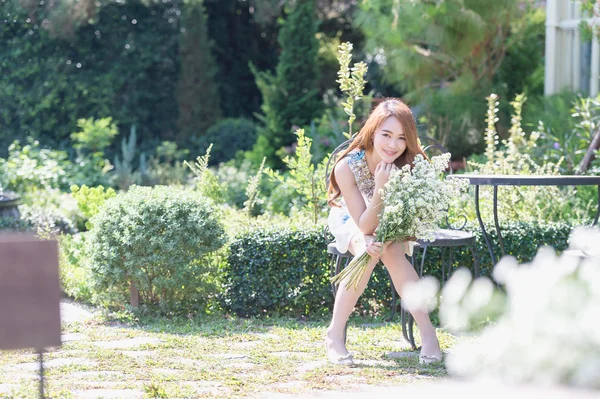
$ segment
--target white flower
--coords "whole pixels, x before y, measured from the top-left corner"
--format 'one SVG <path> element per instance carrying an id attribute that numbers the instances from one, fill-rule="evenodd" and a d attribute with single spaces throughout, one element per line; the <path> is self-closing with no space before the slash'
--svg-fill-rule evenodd
<path id="1" fill-rule="evenodd" d="M 383 191 L 384 208 L 380 218 L 378 232 L 387 240 L 398 240 L 413 236 L 425 240 L 432 240 L 434 231 L 438 229 L 437 225 L 442 218 L 449 204 L 456 195 L 466 188 L 465 182 L 459 180 L 467 179 L 444 180 L 440 178 L 448 165 L 450 154 L 446 153 L 440 156 L 433 157 L 430 162 L 420 155 L 415 156 L 414 167 L 411 172 L 410 166 L 406 165 L 397 172 L 392 174 Z"/>
<path id="2" fill-rule="evenodd" d="M 597 326 L 600 319 L 600 256 L 579 257 L 567 252 L 558 257 L 552 248 L 544 247 L 539 250 L 534 260 L 529 264 L 518 265 L 514 258 L 503 258 L 494 271 L 494 278 L 506 286 L 506 312 L 492 324 L 488 325 L 475 337 L 457 346 L 449 356 L 446 363 L 449 371 L 460 376 L 483 377 L 493 377 L 512 382 L 528 381 L 545 384 L 566 384 L 589 388 L 600 388 L 600 330 Z M 474 314 L 493 298 L 492 283 L 488 280 L 478 279 L 472 282 L 469 272 L 458 270 L 443 289 L 440 307 L 440 319 L 450 327 L 468 329 Z M 571 248 L 595 250 L 600 240 L 600 232 L 596 229 L 577 229 L 571 236 Z"/>
<path id="3" fill-rule="evenodd" d="M 439 287 L 439 282 L 435 277 L 427 276 L 420 280 L 415 282 L 407 282 L 403 288 L 403 300 L 406 307 L 408 309 L 412 312 L 414 310 L 420 310 L 429 312 L 433 310 L 437 307 L 437 294 Z"/>

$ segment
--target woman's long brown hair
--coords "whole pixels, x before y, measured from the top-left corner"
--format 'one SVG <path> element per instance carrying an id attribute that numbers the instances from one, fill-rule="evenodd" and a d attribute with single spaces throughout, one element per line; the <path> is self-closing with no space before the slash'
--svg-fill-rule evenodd
<path id="1" fill-rule="evenodd" d="M 418 142 L 417 130 L 413 115 L 408 106 L 399 99 L 392 98 L 384 101 L 374 108 L 364 125 L 346 150 L 342 151 L 336 160 L 330 175 L 328 191 L 328 205 L 340 207 L 336 200 L 340 197 L 341 193 L 335 177 L 335 167 L 347 154 L 356 149 L 362 149 L 370 152 L 373 148 L 374 135 L 384 121 L 390 117 L 395 117 L 400 122 L 407 146 L 404 152 L 393 162 L 399 169 L 407 164 L 412 165 L 416 155 L 421 154 L 426 157 Z"/>

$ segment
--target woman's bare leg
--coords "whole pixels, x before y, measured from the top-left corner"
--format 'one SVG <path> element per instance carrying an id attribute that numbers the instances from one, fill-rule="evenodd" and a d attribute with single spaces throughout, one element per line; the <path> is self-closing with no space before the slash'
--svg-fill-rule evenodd
<path id="1" fill-rule="evenodd" d="M 347 279 L 343 280 L 338 287 L 333 310 L 332 320 L 327 330 L 326 343 L 329 351 L 333 351 L 342 356 L 348 354 L 344 340 L 344 335 L 346 324 L 350 315 L 353 311 L 358 299 L 363 292 L 368 282 L 373 270 L 379 259 L 371 259 L 366 269 L 364 274 L 355 290 L 351 288 L 347 290 L 346 287 Z M 363 234 L 355 234 L 350 243 L 349 249 L 352 254 L 359 255 L 365 252 L 366 248 Z"/>
<path id="2" fill-rule="evenodd" d="M 418 281 L 419 277 L 415 270 L 406 257 L 405 254 L 409 244 L 407 243 L 394 242 L 387 246 L 381 258 L 391 277 L 398 294 L 402 297 L 403 288 L 406 282 L 411 281 Z M 420 332 L 422 344 L 421 354 L 430 357 L 440 357 L 441 353 L 435 329 L 431 323 L 428 312 L 418 310 L 412 310 L 410 311 L 418 326 Z"/>

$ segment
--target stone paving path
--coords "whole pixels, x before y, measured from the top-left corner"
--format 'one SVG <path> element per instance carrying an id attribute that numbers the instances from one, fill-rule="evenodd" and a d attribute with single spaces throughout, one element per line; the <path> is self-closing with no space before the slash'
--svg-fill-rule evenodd
<path id="1" fill-rule="evenodd" d="M 60 350 L 53 353 L 61 357 L 48 359 L 43 363 L 46 369 L 76 365 L 89 367 L 89 371 L 74 371 L 69 377 L 80 381 L 81 389 L 70 392 L 74 398 L 90 399 L 111 398 L 143 398 L 145 394 L 142 384 L 136 383 L 124 390 L 123 382 L 111 382 L 117 379 L 126 380 L 127 375 L 117 372 L 93 370 L 97 363 L 81 357 L 81 351 Z M 160 339 L 140 336 L 127 339 L 95 341 L 91 344 L 101 349 L 119 350 L 119 354 L 143 361 L 156 355 L 151 349 L 153 345 L 163 343 Z M 269 333 L 248 333 L 258 340 L 237 343 L 228 350 L 215 353 L 210 356 L 218 362 L 226 362 L 242 373 L 251 371 L 256 365 L 248 361 L 248 356 L 235 350 L 252 348 L 256 345 L 261 345 L 263 340 L 281 340 L 279 336 Z M 79 323 L 92 322 L 97 315 L 94 309 L 64 299 L 61 303 L 61 320 L 64 325 L 75 325 Z M 384 392 L 391 393 L 391 389 L 371 386 L 355 378 L 353 384 L 358 392 L 351 393 L 331 391 L 310 393 L 310 397 L 324 398 L 345 397 L 365 397 Z M 14 380 L 29 379 L 35 384 L 39 365 L 33 361 L 0 368 L 0 372 L 14 376 Z M 185 381 L 181 384 L 189 384 L 198 394 L 228 396 L 229 388 L 216 381 Z M 281 389 L 286 390 L 302 389 L 307 383 L 303 381 L 287 381 L 273 384 L 264 388 L 271 391 L 257 397 L 277 399 L 302 397 L 274 392 Z M 299 376 L 325 366 L 326 360 L 314 360 L 304 359 L 296 370 Z M 288 351 L 275 351 L 270 354 L 279 359 L 307 357 L 307 353 Z M 358 365 L 374 367 L 394 365 L 393 360 L 357 360 Z M 76 332 L 69 332 L 62 335 L 63 342 L 87 341 L 88 335 Z M 181 350 L 181 358 L 173 359 L 177 363 L 188 363 L 200 367 L 211 366 L 200 361 L 185 358 L 185 351 Z M 343 384 L 353 376 L 333 375 L 324 377 L 326 381 L 332 381 Z M 155 374 L 159 374 L 167 378 L 179 371 L 163 368 L 148 370 Z M 416 356 L 411 352 L 406 352 L 406 347 L 399 347 L 399 352 L 390 353 L 389 357 Z M 16 384 L 0 384 L 0 397 L 16 388 Z"/>
<path id="2" fill-rule="evenodd" d="M 483 396 L 487 399 L 527 399 L 540 396 L 546 399 L 600 399 L 600 393 L 562 388 L 532 387 L 511 387 L 491 382 L 471 382 L 446 379 L 433 381 L 425 376 L 409 376 L 410 382 L 401 386 L 387 387 L 369 385 L 350 375 L 330 375 L 323 378 L 327 381 L 333 381 L 343 384 L 351 381 L 355 391 L 309 391 L 301 395 L 278 393 L 277 390 L 302 390 L 308 383 L 300 380 L 275 383 L 265 387 L 265 392 L 254 396 L 261 399 L 332 398 L 358 399 L 415 397 L 422 398 L 443 398 L 479 399 Z M 95 362 L 77 356 L 78 350 L 62 350 L 54 353 L 61 356 L 45 360 L 45 367 L 50 370 L 55 367 L 68 367 L 72 365 L 89 366 L 89 370 L 72 372 L 69 377 L 81 381 L 80 388 L 69 393 L 74 399 L 141 399 L 147 397 L 142 385 L 137 382 L 124 388 L 123 383 L 113 381 L 126 379 L 127 375 L 123 372 L 94 370 Z M 97 341 L 92 343 L 100 349 L 118 350 L 120 354 L 136 359 L 150 359 L 156 354 L 151 347 L 164 342 L 156 338 L 140 336 L 125 339 Z M 262 344 L 262 340 L 279 340 L 278 335 L 267 333 L 248 333 L 259 340 L 235 343 L 227 350 L 212 354 L 216 362 L 226 362 L 243 373 L 251 370 L 257 366 L 248 361 L 248 356 L 235 350 L 247 349 Z M 62 322 L 70 325 L 92 321 L 95 317 L 95 310 L 69 301 L 62 301 L 61 306 Z M 33 361 L 1 367 L 0 372 L 12 382 L 27 379 L 36 384 L 38 364 L 31 357 Z M 205 396 L 235 397 L 234 392 L 217 381 L 182 381 L 181 385 L 189 385 L 198 395 Z M 326 365 L 326 360 L 307 360 L 300 362 L 296 371 L 298 376 L 311 372 Z M 185 358 L 185 349 L 181 349 L 173 360 L 180 364 L 191 364 L 204 367 L 209 366 L 206 362 Z M 375 367 L 394 365 L 393 361 L 385 358 L 377 360 L 357 360 L 358 366 Z M 306 354 L 301 352 L 285 351 L 273 351 L 272 356 L 283 359 L 302 359 Z M 88 335 L 76 332 L 63 334 L 63 342 L 87 341 Z M 387 353 L 387 358 L 417 356 L 398 342 L 398 352 Z M 151 372 L 167 378 L 177 374 L 178 370 L 167 368 L 152 368 Z M 13 383 L 0 384 L 0 398 L 20 387 Z"/>
<path id="3" fill-rule="evenodd" d="M 94 389 L 78 390 L 71 392 L 74 398 L 89 399 L 130 399 L 136 399 L 143 398 L 144 392 L 139 389 L 110 389 L 111 381 L 102 381 L 103 389 Z M 68 324 L 84 323 L 93 319 L 96 315 L 95 311 L 89 307 L 67 300 L 62 300 L 60 305 L 61 321 L 63 325 Z M 118 349 L 131 349 L 145 344 L 158 342 L 153 338 L 147 338 L 141 337 L 118 341 L 95 342 L 99 347 Z M 27 379 L 32 380 L 32 384 L 36 384 L 39 362 L 21 363 L 9 368 L 14 375 L 14 380 Z M 74 357 L 66 357 L 47 360 L 43 361 L 45 369 L 50 370 L 55 367 L 59 367 L 73 365 L 93 367 L 96 363 L 84 358 Z M 92 385 L 99 385 L 94 380 L 115 377 L 115 372 L 91 371 L 73 373 L 72 377 L 87 381 Z M 88 338 L 85 334 L 73 333 L 66 333 L 62 335 L 62 343 L 83 340 Z M 9 393 L 18 386 L 14 384 L 0 384 L 0 398 Z M 144 355 L 143 351 L 131 351 L 132 356 Z M 68 353 L 61 351 L 63 355 Z M 127 355 L 127 351 L 122 352 Z"/>

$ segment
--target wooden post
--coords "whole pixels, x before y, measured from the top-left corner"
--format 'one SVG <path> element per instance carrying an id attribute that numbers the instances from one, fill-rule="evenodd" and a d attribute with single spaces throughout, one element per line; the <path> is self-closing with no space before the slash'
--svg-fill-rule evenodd
<path id="1" fill-rule="evenodd" d="M 58 263 L 58 246 L 55 240 L 42 241 L 31 235 L 1 235 L 0 240 L 0 349 L 21 349 L 28 348 L 40 350 L 47 347 L 61 346 L 60 299 L 61 295 L 59 282 Z"/>

